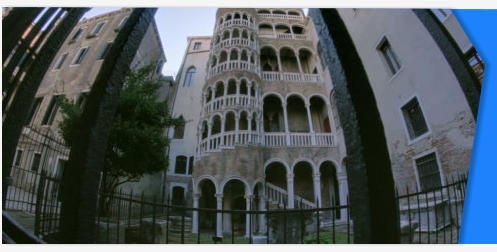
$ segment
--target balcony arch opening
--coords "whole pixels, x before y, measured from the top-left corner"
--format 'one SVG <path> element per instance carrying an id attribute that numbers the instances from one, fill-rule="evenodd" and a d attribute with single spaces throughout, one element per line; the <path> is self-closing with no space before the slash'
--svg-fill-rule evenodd
<path id="1" fill-rule="evenodd" d="M 207 121 L 203 121 L 202 124 L 201 133 L 202 131 L 202 140 L 208 137 L 208 125 Z"/>
<path id="2" fill-rule="evenodd" d="M 294 165 L 294 195 L 299 196 L 307 200 L 312 202 L 316 202 L 313 180 L 313 169 L 312 165 L 308 162 L 304 161 L 301 161 Z"/>
<path id="3" fill-rule="evenodd" d="M 241 55 L 241 61 L 245 61 L 248 62 L 248 60 L 247 51 L 244 49 L 243 48 Z"/>
<path id="4" fill-rule="evenodd" d="M 232 33 L 232 38 L 239 38 L 240 36 L 239 30 L 235 28 Z"/>
<path id="5" fill-rule="evenodd" d="M 240 89 L 240 94 L 246 95 L 248 94 L 247 91 L 247 81 L 244 79 L 241 80 Z"/>
<path id="6" fill-rule="evenodd" d="M 284 116 L 283 111 L 282 102 L 278 96 L 274 95 L 269 95 L 264 98 L 263 103 L 264 103 L 263 107 L 264 129 L 265 132 L 285 132 Z"/>
<path id="7" fill-rule="evenodd" d="M 248 20 L 247 15 L 244 13 L 242 17 L 243 20 Z"/>
<path id="8" fill-rule="evenodd" d="M 219 22 L 220 26 L 223 22 L 223 18 L 221 17 Z"/>
<path id="9" fill-rule="evenodd" d="M 328 116 L 328 109 L 326 104 L 322 98 L 318 96 L 313 96 L 310 100 L 310 110 L 313 128 L 314 132 L 319 133 L 331 133 L 331 129 L 330 120 Z"/>
<path id="10" fill-rule="evenodd" d="M 299 69 L 298 65 L 297 58 L 293 50 L 287 47 L 283 47 L 285 48 L 280 49 L 280 61 L 282 65 L 281 69 L 282 69 L 283 72 L 289 72 L 298 73 Z"/>
<path id="11" fill-rule="evenodd" d="M 234 15 L 234 19 L 240 19 L 240 14 L 239 13 L 235 13 Z"/>
<path id="12" fill-rule="evenodd" d="M 271 14 L 269 10 L 268 10 L 262 9 L 264 10 L 258 10 L 257 14 L 258 13 L 259 14 Z"/>
<path id="13" fill-rule="evenodd" d="M 204 179 L 199 182 L 200 195 L 199 202 L 199 207 L 202 208 L 217 209 L 216 202 L 216 197 L 215 199 L 216 189 L 214 183 L 209 179 Z M 211 232 L 215 231 L 216 225 L 216 213 L 207 211 L 199 211 L 199 228 L 202 232 L 211 231 Z"/>
<path id="14" fill-rule="evenodd" d="M 293 11 L 288 11 L 288 15 L 295 16 L 299 16 L 301 15 L 297 12 Z"/>
<path id="15" fill-rule="evenodd" d="M 260 62 L 260 63 L 262 67 L 262 71 L 279 71 L 278 60 L 277 55 L 275 50 L 271 47 L 266 46 L 261 49 Z"/>
<path id="16" fill-rule="evenodd" d="M 236 124 L 235 119 L 235 113 L 232 111 L 230 111 L 226 113 L 225 122 L 225 132 L 227 132 L 234 131 L 235 129 Z"/>
<path id="17" fill-rule="evenodd" d="M 238 50 L 235 48 L 233 48 L 230 53 L 230 61 L 234 61 L 238 60 Z"/>
<path id="18" fill-rule="evenodd" d="M 220 54 L 219 63 L 222 63 L 227 61 L 227 52 L 223 50 Z"/>
<path id="19" fill-rule="evenodd" d="M 255 59 L 253 54 L 251 54 L 250 57 L 250 63 L 255 64 Z"/>
<path id="20" fill-rule="evenodd" d="M 340 205 L 340 201 L 339 186 L 337 176 L 337 170 L 332 161 L 326 161 L 321 164 L 320 168 L 320 172 L 321 194 L 322 207 L 335 207 Z M 334 214 L 336 219 L 340 219 L 340 211 L 341 210 L 337 209 Z M 332 213 L 329 212 L 325 214 L 331 215 Z"/>
<path id="21" fill-rule="evenodd" d="M 257 116 L 256 112 L 253 112 L 251 122 L 251 127 L 252 131 L 258 131 L 257 126 Z"/>
<path id="22" fill-rule="evenodd" d="M 223 40 L 226 40 L 230 38 L 230 32 L 228 31 L 224 31 L 223 34 Z"/>
<path id="23" fill-rule="evenodd" d="M 256 92 L 255 87 L 255 82 L 252 82 L 251 89 L 250 88 L 251 94 L 252 95 L 250 96 L 255 97 L 255 90 Z"/>
<path id="24" fill-rule="evenodd" d="M 282 163 L 278 162 L 271 162 L 265 169 L 265 176 L 266 184 L 271 184 L 271 185 L 287 191 L 287 172 L 286 168 Z M 287 204 L 287 199 L 284 199 Z M 280 202 L 278 203 L 282 203 L 284 202 Z"/>
<path id="25" fill-rule="evenodd" d="M 294 34 L 298 34 L 300 35 L 304 34 L 304 28 L 300 26 L 294 25 L 293 27 L 292 25 L 292 30 Z"/>
<path id="26" fill-rule="evenodd" d="M 248 39 L 248 34 L 247 30 L 244 29 L 242 32 L 242 38 L 244 39 Z"/>
<path id="27" fill-rule="evenodd" d="M 272 14 L 281 15 L 285 15 L 287 14 L 283 11 L 281 10 L 273 10 Z"/>
<path id="28" fill-rule="evenodd" d="M 279 24 L 275 26 L 275 29 L 276 33 L 291 34 L 291 28 L 288 26 L 283 24 Z"/>
<path id="29" fill-rule="evenodd" d="M 213 56 L 211 60 L 211 67 L 213 67 L 217 65 L 217 60 L 216 56 Z"/>
<path id="30" fill-rule="evenodd" d="M 212 91 L 211 87 L 208 87 L 206 93 L 207 91 L 206 98 L 206 103 L 210 102 L 212 98 Z"/>
<path id="31" fill-rule="evenodd" d="M 218 34 L 216 37 L 215 43 L 216 45 L 219 44 L 220 40 L 220 36 Z"/>
<path id="32" fill-rule="evenodd" d="M 211 135 L 215 135 L 221 133 L 221 117 L 219 115 L 215 115 L 212 120 L 212 126 Z"/>
<path id="33" fill-rule="evenodd" d="M 273 27 L 271 25 L 267 24 L 260 24 L 259 27 L 259 33 L 263 35 L 264 34 L 273 34 Z"/>
<path id="34" fill-rule="evenodd" d="M 254 35 L 251 31 L 250 36 L 250 41 L 254 42 Z"/>
<path id="35" fill-rule="evenodd" d="M 231 20 L 232 17 L 231 14 L 228 14 L 225 19 L 226 21 Z"/>
<path id="36" fill-rule="evenodd" d="M 232 95 L 236 94 L 236 81 L 234 79 L 230 79 L 228 82 L 227 95 Z"/>
<path id="37" fill-rule="evenodd" d="M 304 100 L 300 97 L 296 95 L 291 95 L 287 100 L 287 114 L 289 130 L 291 132 L 309 132 L 309 125 L 307 111 Z"/>
<path id="38" fill-rule="evenodd" d="M 242 111 L 240 115 L 239 128 L 241 130 L 248 130 L 248 115 L 246 111 Z"/>
<path id="39" fill-rule="evenodd" d="M 220 97 L 224 95 L 224 83 L 221 81 L 220 81 L 216 83 L 215 95 L 215 99 L 216 98 Z"/>
<path id="40" fill-rule="evenodd" d="M 299 50 L 299 59 L 303 73 L 308 73 L 306 74 L 312 73 L 313 69 L 315 68 L 315 64 L 313 58 L 312 52 L 311 52 L 307 49 L 303 48 Z"/>
<path id="41" fill-rule="evenodd" d="M 246 210 L 246 201 L 245 197 L 247 190 L 244 182 L 238 179 L 232 179 L 227 182 L 223 189 L 223 209 L 232 210 Z M 245 229 L 246 221 L 246 215 L 242 213 L 224 213 L 223 216 L 223 227 L 224 233 L 232 234 L 232 229 L 235 234 L 241 235 L 245 234 L 246 228 Z"/>

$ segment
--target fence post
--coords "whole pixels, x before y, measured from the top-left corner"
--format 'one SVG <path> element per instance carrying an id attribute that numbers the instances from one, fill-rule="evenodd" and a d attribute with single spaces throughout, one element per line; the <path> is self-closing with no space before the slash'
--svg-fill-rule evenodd
<path id="1" fill-rule="evenodd" d="M 35 210 L 35 236 L 40 236 L 40 232 L 41 212 L 42 205 L 43 199 L 44 187 L 45 189 L 46 174 L 45 170 L 42 170 L 40 177 L 40 179 L 38 185 L 36 201 Z"/>

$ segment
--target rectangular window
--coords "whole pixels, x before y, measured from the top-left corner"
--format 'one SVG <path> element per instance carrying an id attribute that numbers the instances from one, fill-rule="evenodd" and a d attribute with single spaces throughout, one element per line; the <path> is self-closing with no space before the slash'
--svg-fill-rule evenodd
<path id="1" fill-rule="evenodd" d="M 19 149 L 16 152 L 14 163 L 14 166 L 19 167 L 22 159 L 23 150 Z"/>
<path id="2" fill-rule="evenodd" d="M 178 156 L 176 157 L 175 172 L 177 174 L 186 174 L 187 157 L 185 156 Z"/>
<path id="3" fill-rule="evenodd" d="M 418 101 L 416 97 L 415 97 L 402 107 L 402 111 L 407 128 L 409 133 L 409 137 L 411 140 L 428 132 L 428 128 L 422 111 Z"/>
<path id="4" fill-rule="evenodd" d="M 386 63 L 392 74 L 394 74 L 398 72 L 401 66 L 398 60 L 396 55 L 393 51 L 388 41 L 389 40 L 384 39 L 384 41 L 379 45 L 378 49 L 381 53 Z"/>
<path id="5" fill-rule="evenodd" d="M 61 67 L 68 55 L 67 53 L 66 53 L 62 55 L 57 62 L 54 69 L 60 69 Z"/>
<path id="6" fill-rule="evenodd" d="M 78 98 L 76 102 L 76 103 L 81 109 L 85 106 L 88 95 L 88 94 L 86 91 L 85 93 L 81 93 Z"/>
<path id="7" fill-rule="evenodd" d="M 194 45 L 193 50 L 200 50 L 201 44 L 201 42 L 195 42 Z"/>
<path id="8" fill-rule="evenodd" d="M 98 23 L 92 32 L 91 35 L 96 35 L 101 31 L 103 26 L 104 26 L 105 22 L 101 22 L 99 23 Z"/>
<path id="9" fill-rule="evenodd" d="M 90 47 L 85 47 L 87 48 L 81 48 L 76 55 L 72 63 L 73 65 L 76 64 L 80 64 L 84 58 L 89 48 Z"/>
<path id="10" fill-rule="evenodd" d="M 190 176 L 193 172 L 193 168 L 194 158 L 193 156 L 190 156 L 189 159 L 188 173 Z"/>
<path id="11" fill-rule="evenodd" d="M 123 28 L 128 19 L 128 17 L 126 17 L 122 19 L 117 28 L 119 30 Z"/>
<path id="12" fill-rule="evenodd" d="M 36 115 L 37 114 L 41 104 L 43 98 L 41 97 L 37 98 L 36 98 L 34 103 L 31 109 L 29 119 L 29 125 L 33 125 L 32 124 Z"/>
<path id="13" fill-rule="evenodd" d="M 421 187 L 421 191 L 429 191 L 433 189 L 437 188 L 441 186 L 441 179 L 440 172 L 435 152 L 429 154 L 422 157 L 416 159 L 415 161 L 418 173 L 420 185 Z"/>
<path id="14" fill-rule="evenodd" d="M 53 96 L 47 109 L 44 116 L 42 121 L 42 125 L 50 125 L 52 124 L 54 120 L 59 107 L 59 99 L 63 98 L 62 97 L 62 95 L 55 95 L 57 96 Z"/>
<path id="15" fill-rule="evenodd" d="M 38 169 L 40 165 L 41 158 L 41 154 L 39 153 L 34 153 L 33 158 L 31 164 L 31 171 L 38 171 Z"/>
<path id="16" fill-rule="evenodd" d="M 112 42 L 106 42 L 99 53 L 97 57 L 97 60 L 99 60 L 103 59 L 110 48 L 112 44 Z"/>
<path id="17" fill-rule="evenodd" d="M 81 29 L 80 27 L 76 32 L 71 39 L 72 40 L 77 40 L 81 35 L 83 31 L 82 27 Z"/>

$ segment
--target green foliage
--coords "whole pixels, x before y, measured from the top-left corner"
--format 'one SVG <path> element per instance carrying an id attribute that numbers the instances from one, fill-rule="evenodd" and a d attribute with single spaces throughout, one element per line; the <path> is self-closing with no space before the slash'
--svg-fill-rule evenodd
<path id="1" fill-rule="evenodd" d="M 169 145 L 169 140 L 165 135 L 165 129 L 184 123 L 182 119 L 172 118 L 169 112 L 166 102 L 157 102 L 158 90 L 162 85 L 162 81 L 151 77 L 155 68 L 153 64 L 136 70 L 131 70 L 126 79 L 125 86 L 121 92 L 119 104 L 114 119 L 107 146 L 104 167 L 104 192 L 111 192 L 120 184 L 130 181 L 136 181 L 146 174 L 152 174 L 166 169 L 168 165 L 168 158 L 166 154 L 166 149 Z M 64 119 L 59 127 L 64 139 L 69 146 L 77 144 L 83 112 L 79 106 L 64 99 L 61 103 Z"/>

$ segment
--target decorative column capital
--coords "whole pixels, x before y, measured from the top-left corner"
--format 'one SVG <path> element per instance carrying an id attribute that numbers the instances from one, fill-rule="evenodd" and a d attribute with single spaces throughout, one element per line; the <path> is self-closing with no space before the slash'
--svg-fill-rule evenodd
<path id="1" fill-rule="evenodd" d="M 287 181 L 293 181 L 294 179 L 294 175 L 292 172 L 291 174 L 287 174 Z"/>
<path id="2" fill-rule="evenodd" d="M 200 193 L 194 193 L 193 195 L 193 199 L 194 201 L 198 201 L 200 199 L 201 195 Z"/>
<path id="3" fill-rule="evenodd" d="M 254 198 L 254 195 L 246 195 L 244 196 L 246 200 L 250 200 Z"/>
<path id="4" fill-rule="evenodd" d="M 222 200 L 223 198 L 223 194 L 215 194 L 215 196 L 217 199 L 218 200 Z"/>

